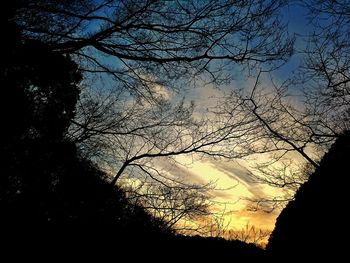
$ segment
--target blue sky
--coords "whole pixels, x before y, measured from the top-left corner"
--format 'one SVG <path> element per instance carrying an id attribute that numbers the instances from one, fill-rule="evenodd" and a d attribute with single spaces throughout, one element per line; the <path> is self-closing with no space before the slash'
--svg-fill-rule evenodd
<path id="1" fill-rule="evenodd" d="M 295 35 L 296 39 L 294 47 L 295 51 L 293 55 L 288 62 L 279 69 L 274 72 L 274 76 L 280 80 L 284 80 L 289 77 L 290 77 L 293 72 L 297 70 L 302 63 L 303 57 L 301 53 L 306 45 L 306 36 L 312 32 L 313 28 L 310 24 L 308 20 L 308 10 L 293 1 L 285 7 L 282 12 L 282 19 L 288 26 L 288 30 L 290 35 Z"/>

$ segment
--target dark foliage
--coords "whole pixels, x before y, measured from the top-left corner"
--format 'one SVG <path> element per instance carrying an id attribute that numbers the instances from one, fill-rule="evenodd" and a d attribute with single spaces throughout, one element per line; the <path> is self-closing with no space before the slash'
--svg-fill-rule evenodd
<path id="1" fill-rule="evenodd" d="M 0 220 L 3 231 L 8 230 L 12 231 L 28 229 L 34 226 L 47 227 L 53 229 L 59 226 L 69 225 L 94 227 L 104 225 L 113 230 L 113 233 L 126 233 L 130 236 L 132 231 L 142 237 L 142 233 L 159 235 L 166 232 L 163 228 L 162 223 L 149 215 L 140 207 L 130 205 L 121 191 L 108 185 L 104 179 L 105 175 L 96 168 L 89 162 L 79 157 L 74 144 L 66 140 L 64 136 L 72 118 L 74 117 L 75 107 L 79 94 L 79 83 L 81 76 L 76 65 L 69 57 L 54 53 L 44 44 L 38 41 L 26 40 L 18 28 L 12 21 L 13 8 L 3 9 L 2 28 L 7 37 L 3 41 L 4 46 L 0 69 L 0 75 L 2 90 L 1 112 L 3 125 L 0 147 L 0 157 L 2 164 L 2 168 L 0 180 L 0 202 L 1 216 Z"/>
<path id="2" fill-rule="evenodd" d="M 267 249 L 275 258 L 287 257 L 297 259 L 306 257 L 320 257 L 343 258 L 347 253 L 342 244 L 342 240 L 348 236 L 348 219 L 347 215 L 348 200 L 349 174 L 350 132 L 346 132 L 337 140 L 322 160 L 319 167 L 310 177 L 309 181 L 300 187 L 295 196 L 295 200 L 290 202 L 277 219 L 276 226 L 270 238 Z"/>

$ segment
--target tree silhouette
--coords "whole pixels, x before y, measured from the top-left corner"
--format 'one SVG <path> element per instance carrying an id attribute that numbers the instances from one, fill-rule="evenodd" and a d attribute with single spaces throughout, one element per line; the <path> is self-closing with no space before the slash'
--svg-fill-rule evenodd
<path id="1" fill-rule="evenodd" d="M 162 235 L 169 232 L 161 221 L 153 218 L 140 206 L 130 203 L 120 189 L 112 187 L 103 179 L 107 176 L 91 163 L 80 156 L 74 143 L 67 140 L 66 135 L 71 120 L 75 114 L 75 108 L 80 91 L 79 84 L 82 77 L 76 63 L 68 56 L 52 52 L 48 45 L 38 40 L 29 40 L 24 37 L 20 29 L 13 21 L 13 13 L 9 6 L 3 17 L 3 26 L 8 34 L 4 42 L 7 48 L 0 70 L 0 75 L 3 88 L 1 111 L 4 115 L 3 122 L 6 127 L 1 142 L 0 154 L 2 162 L 0 190 L 1 227 L 5 237 L 18 234 L 20 238 L 33 226 L 47 226 L 58 231 L 63 225 L 90 226 L 90 231 L 105 224 L 109 228 L 113 227 L 113 232 L 121 236 L 131 236 Z M 56 240 L 54 234 L 49 240 Z"/>
<path id="2" fill-rule="evenodd" d="M 266 1 L 248 0 L 236 2 L 228 1 L 223 1 L 219 3 L 208 1 L 166 1 L 168 2 L 142 0 L 134 1 L 123 1 L 103 0 L 99 1 L 79 0 L 66 2 L 56 1 L 35 1 L 27 0 L 21 9 L 17 12 L 18 23 L 23 29 L 27 37 L 40 39 L 48 43 L 54 51 L 65 53 L 75 53 L 89 59 L 101 70 L 110 70 L 122 79 L 123 72 L 99 65 L 100 60 L 96 53 L 85 52 L 90 48 L 119 60 L 129 68 L 137 72 L 141 70 L 138 62 L 150 62 L 145 70 L 151 69 L 153 62 L 160 64 L 161 72 L 166 73 L 167 62 L 192 62 L 202 60 L 200 70 L 207 70 L 207 64 L 213 60 L 226 59 L 235 62 L 266 62 L 286 59 L 291 51 L 290 39 L 283 32 L 283 26 L 278 19 L 277 10 L 283 5 L 285 1 Z"/>
<path id="3" fill-rule="evenodd" d="M 341 241 L 343 236 L 346 235 L 346 231 L 335 230 L 335 227 L 343 228 L 346 224 L 346 217 L 344 213 L 344 208 L 347 203 L 347 185 L 348 181 L 347 174 L 348 169 L 347 164 L 350 147 L 349 132 L 346 132 L 338 138 L 330 150 L 323 158 L 320 165 L 305 184 L 300 187 L 295 196 L 295 200 L 290 202 L 278 217 L 275 228 L 270 238 L 267 249 L 276 259 L 286 255 L 294 259 L 302 257 L 331 256 L 334 258 L 341 258 L 348 253 L 344 249 L 343 251 Z"/>
<path id="4" fill-rule="evenodd" d="M 49 157 L 52 152 L 49 148 L 55 148 L 64 139 L 64 135 L 70 123 L 70 119 L 74 117 L 75 106 L 79 93 L 78 84 L 81 78 L 75 63 L 67 57 L 53 53 L 48 49 L 47 45 L 35 40 L 23 40 L 21 33 L 10 17 L 5 17 L 4 26 L 9 33 L 5 41 L 7 48 L 1 67 L 1 78 L 3 86 L 3 101 L 1 110 L 4 114 L 4 123 L 8 128 L 4 130 L 1 145 L 1 151 L 2 159 L 9 170 L 5 169 L 3 177 L 5 181 L 9 180 L 6 185 L 11 186 L 8 194 L 12 195 L 22 191 L 24 180 L 35 181 L 31 176 L 37 176 L 39 181 L 40 174 L 25 175 L 31 173 L 29 168 L 25 171 L 28 164 L 33 167 L 41 162 L 45 164 L 45 159 Z M 20 168 L 25 170 L 16 170 Z M 11 15 L 10 11 L 7 15 Z"/>

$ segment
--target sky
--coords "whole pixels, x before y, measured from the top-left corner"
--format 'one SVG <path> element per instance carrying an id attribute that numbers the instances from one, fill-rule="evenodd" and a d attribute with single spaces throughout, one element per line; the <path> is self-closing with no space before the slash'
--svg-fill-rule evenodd
<path id="1" fill-rule="evenodd" d="M 183 172 L 190 174 L 190 180 L 199 183 L 215 182 L 216 188 L 212 193 L 220 209 L 225 209 L 227 214 L 227 221 L 230 227 L 238 230 L 243 228 L 248 224 L 264 229 L 271 229 L 272 224 L 274 226 L 275 218 L 279 211 L 274 211 L 270 213 L 266 213 L 261 211 L 255 212 L 248 210 L 249 202 L 244 199 L 249 198 L 253 198 L 258 196 L 275 195 L 280 194 L 276 190 L 262 185 L 255 182 L 242 162 L 236 161 L 198 161 L 192 164 L 188 157 L 182 157 L 177 160 L 185 165 L 179 169 L 183 169 Z"/>
<path id="2" fill-rule="evenodd" d="M 194 181 L 198 183 L 209 182 L 215 182 L 219 190 L 213 191 L 214 199 L 218 204 L 219 209 L 224 209 L 228 212 L 226 216 L 226 220 L 229 224 L 229 228 L 237 230 L 243 229 L 247 224 L 252 225 L 258 228 L 270 230 L 274 228 L 275 221 L 280 212 L 279 208 L 268 213 L 263 211 L 252 211 L 249 208 L 250 203 L 245 199 L 253 198 L 277 196 L 281 196 L 283 193 L 281 189 L 274 188 L 255 182 L 249 172 L 250 166 L 256 162 L 268 160 L 269 156 L 259 156 L 249 162 L 245 160 L 219 161 L 207 160 L 197 161 L 193 163 L 191 158 L 183 157 L 177 158 L 177 161 L 183 165 L 169 171 L 174 174 L 181 174 L 188 177 L 191 182 Z M 286 64 L 277 70 L 273 72 L 272 76 L 277 81 L 282 81 L 288 78 L 302 63 L 302 55 L 297 53 L 306 45 L 303 37 L 312 30 L 307 20 L 307 11 L 303 8 L 294 4 L 291 4 L 283 10 L 283 19 L 288 25 L 289 32 L 296 35 L 296 42 L 295 44 L 296 52 Z M 216 98 L 221 96 L 226 92 L 233 88 L 243 85 L 250 86 L 254 83 L 255 77 L 247 80 L 237 79 L 231 82 L 227 87 L 219 89 L 209 85 L 191 90 L 185 92 L 187 100 L 195 100 L 197 110 L 202 110 L 208 107 L 214 106 L 217 102 Z M 302 163 L 302 159 L 297 156 L 291 157 L 298 159 Z"/>
<path id="3" fill-rule="evenodd" d="M 204 184 L 208 182 L 215 182 L 217 189 L 211 192 L 213 199 L 217 204 L 217 209 L 225 209 L 226 213 L 226 220 L 229 224 L 229 227 L 238 230 L 242 229 L 248 224 L 253 225 L 258 228 L 272 230 L 274 226 L 276 218 L 280 211 L 276 210 L 269 213 L 261 211 L 251 211 L 247 199 L 264 197 L 279 196 L 284 193 L 279 189 L 270 187 L 255 182 L 249 172 L 250 166 L 257 162 L 267 161 L 269 157 L 265 156 L 253 157 L 249 160 L 217 161 L 206 159 L 193 162 L 191 158 L 184 156 L 176 157 L 177 165 L 171 165 L 163 161 L 159 161 L 158 166 L 172 174 L 178 176 L 185 178 L 189 182 L 194 182 L 200 184 Z M 307 17 L 307 11 L 295 4 L 290 4 L 282 11 L 282 18 L 284 22 L 288 24 L 288 29 L 290 34 L 295 34 L 296 38 L 295 48 L 296 52 L 286 64 L 272 73 L 272 77 L 279 83 L 285 80 L 302 64 L 302 55 L 297 53 L 306 45 L 302 38 L 313 28 L 308 24 Z M 232 89 L 244 87 L 252 87 L 255 81 L 255 77 L 247 78 L 241 78 L 241 73 L 229 72 L 236 77 L 230 84 L 220 88 L 209 85 L 199 85 L 194 89 L 187 89 L 182 96 L 185 96 L 187 101 L 195 100 L 196 110 L 195 114 L 199 115 L 205 109 L 216 105 L 218 102 L 217 98 L 221 97 Z M 165 98 L 171 100 L 173 96 L 181 97 L 160 86 L 155 90 Z M 262 78 L 262 84 L 266 86 L 270 85 L 265 78 Z M 109 79 L 106 77 L 104 87 L 113 85 L 108 83 Z M 105 58 L 104 62 L 108 63 L 112 62 Z"/>

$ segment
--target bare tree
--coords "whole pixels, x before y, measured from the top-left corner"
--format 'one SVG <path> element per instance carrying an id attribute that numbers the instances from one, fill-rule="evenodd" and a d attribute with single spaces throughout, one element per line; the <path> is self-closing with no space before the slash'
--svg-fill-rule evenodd
<path id="1" fill-rule="evenodd" d="M 168 158 L 179 154 L 198 153 L 216 156 L 232 155 L 234 151 L 220 151 L 213 146 L 225 140 L 232 140 L 241 136 L 238 124 L 242 125 L 243 119 L 230 126 L 225 127 L 209 124 L 207 120 L 196 120 L 190 116 L 193 111 L 193 106 L 185 106 L 183 102 L 175 101 L 175 105 L 157 95 L 161 92 L 168 93 L 166 89 L 189 85 L 188 78 L 206 73 L 215 81 L 219 81 L 221 69 L 227 66 L 240 64 L 248 66 L 261 65 L 277 66 L 288 58 L 292 51 L 293 39 L 289 38 L 284 26 L 279 19 L 278 13 L 285 1 L 265 1 L 255 0 L 233 1 L 154 1 L 146 0 L 128 1 L 100 0 L 102 1 L 79 0 L 64 2 L 54 0 L 46 1 L 28 1 L 17 11 L 16 20 L 26 37 L 45 41 L 53 51 L 73 56 L 86 73 L 86 79 L 94 78 L 95 88 L 103 89 L 102 100 L 95 99 L 97 93 L 84 94 L 79 107 L 77 117 L 68 136 L 73 140 L 80 143 L 83 150 L 92 153 L 91 158 L 99 159 L 100 154 L 104 156 L 104 160 L 119 168 L 111 183 L 115 183 L 127 167 L 140 170 L 146 167 L 140 165 L 141 160 L 149 164 L 153 157 Z M 96 88 L 98 78 L 89 73 L 104 77 L 103 87 Z"/>
<path id="2" fill-rule="evenodd" d="M 260 229 L 256 227 L 253 225 L 245 224 L 247 225 L 243 228 L 239 230 L 229 230 L 228 233 L 228 238 L 231 240 L 239 240 L 247 243 L 251 243 L 260 246 L 262 246 L 266 245 L 268 237 L 270 236 L 271 232 L 270 230 Z"/>
<path id="3" fill-rule="evenodd" d="M 253 86 L 250 90 L 234 90 L 218 108 L 217 113 L 228 118 L 246 112 L 256 127 L 254 135 L 258 143 L 251 145 L 250 150 L 252 154 L 269 154 L 268 160 L 254 166 L 251 170 L 257 181 L 275 187 L 285 189 L 284 194 L 277 197 L 258 198 L 254 200 L 255 204 L 252 209 L 264 209 L 269 211 L 292 199 L 296 190 L 307 178 L 314 168 L 318 167 L 318 160 L 328 149 L 331 143 L 343 132 L 349 129 L 350 96 L 349 92 L 350 74 L 350 40 L 348 32 L 350 25 L 350 6 L 348 1 L 302 1 L 310 11 L 310 19 L 315 31 L 307 38 L 308 44 L 303 52 L 304 60 L 303 66 L 298 72 L 282 84 L 275 84 L 271 76 L 268 84 L 263 84 L 261 80 L 263 72 L 259 73 Z M 237 106 L 232 107 L 232 105 L 241 105 L 237 112 Z M 299 155 L 303 161 L 296 161 Z"/>
<path id="4" fill-rule="evenodd" d="M 178 217 L 196 214 L 188 211 L 188 206 L 195 204 L 198 213 L 204 212 L 205 203 L 199 194 L 199 204 L 193 198 L 193 188 L 158 166 L 160 161 L 176 162 L 176 156 L 187 154 L 194 157 L 235 158 L 252 153 L 251 145 L 256 144 L 257 137 L 250 136 L 255 130 L 255 120 L 242 111 L 238 116 L 231 115 L 227 120 L 219 116 L 214 120 L 207 118 L 197 118 L 193 116 L 194 107 L 192 103 L 187 104 L 183 100 L 167 98 L 169 90 L 174 91 L 188 87 L 198 79 L 219 84 L 230 79 L 231 75 L 228 69 L 253 68 L 258 65 L 267 69 L 278 67 L 288 59 L 293 50 L 293 38 L 289 37 L 284 25 L 279 19 L 278 10 L 285 4 L 286 0 L 243 0 L 239 1 L 181 0 L 162 1 L 158 0 L 106 0 L 42 1 L 26 0 L 16 13 L 15 19 L 27 39 L 38 39 L 46 43 L 52 51 L 71 56 L 77 61 L 81 70 L 85 72 L 85 83 L 90 86 L 82 93 L 75 118 L 66 137 L 77 143 L 82 154 L 110 173 L 110 182 L 114 186 L 121 177 L 150 179 L 159 186 L 150 188 L 159 199 L 140 200 L 145 206 L 150 205 L 156 214 L 160 211 L 169 218 L 169 225 L 176 224 Z M 169 216 L 162 207 L 164 203 L 161 194 L 166 197 L 168 193 L 176 197 L 171 205 L 182 209 L 178 216 Z M 144 196 L 144 188 L 138 188 L 134 194 Z M 182 197 L 182 207 L 175 201 Z M 242 109 L 239 103 L 234 110 Z M 154 209 L 158 204 L 160 210 Z"/>
<path id="5" fill-rule="evenodd" d="M 292 51 L 293 39 L 289 38 L 284 26 L 279 20 L 278 11 L 285 1 L 253 0 L 231 1 L 201 1 L 193 0 L 189 1 L 113 0 L 75 0 L 68 3 L 53 0 L 47 1 L 36 1 L 26 0 L 27 4 L 17 13 L 17 20 L 28 38 L 39 38 L 46 41 L 55 52 L 73 55 L 80 61 L 81 68 L 88 72 L 103 74 L 107 73 L 108 77 L 117 82 L 119 88 L 123 87 L 136 95 L 152 98 L 154 91 L 151 87 L 156 83 L 161 83 L 167 87 L 180 87 L 189 85 L 188 78 L 206 73 L 206 77 L 216 81 L 226 79 L 221 69 L 233 64 L 252 66 L 263 63 L 267 65 L 276 66 L 287 60 Z"/>
<path id="6" fill-rule="evenodd" d="M 200 227 L 199 226 L 197 232 L 189 232 L 192 233 L 199 233 L 204 236 L 218 238 L 225 238 L 229 240 L 238 240 L 243 242 L 250 243 L 254 244 L 258 246 L 265 247 L 267 240 L 271 233 L 271 231 L 267 229 L 258 228 L 255 226 L 248 223 L 243 228 L 239 229 L 235 229 L 230 227 L 231 222 L 228 218 L 228 215 L 233 211 L 226 211 L 226 208 L 221 211 L 216 213 L 212 213 L 199 223 Z"/>
<path id="7" fill-rule="evenodd" d="M 209 191 L 213 189 L 214 185 L 210 184 L 204 185 L 194 185 L 184 184 L 181 186 L 160 185 L 147 178 L 136 180 L 131 184 L 129 180 L 125 182 L 125 186 L 122 185 L 127 197 L 131 202 L 142 206 L 153 215 L 158 218 L 161 219 L 169 230 L 174 230 L 179 233 L 200 232 L 199 227 L 196 223 L 196 221 L 201 220 L 211 214 L 210 209 L 212 202 L 210 199 Z"/>
<path id="8" fill-rule="evenodd" d="M 304 4 L 309 8 L 311 21 L 315 26 L 314 32 L 309 38 L 309 43 L 305 53 L 305 66 L 303 70 L 302 80 L 304 81 L 305 91 L 305 95 L 307 99 L 307 104 L 311 106 L 307 108 L 309 114 L 319 116 L 327 121 L 328 127 L 327 134 L 338 134 L 345 130 L 349 130 L 350 92 L 350 38 L 348 30 L 350 26 L 350 5 L 348 1 L 330 1 L 312 1 Z"/>
<path id="9" fill-rule="evenodd" d="M 194 103 L 186 103 L 182 100 L 171 103 L 161 96 L 157 98 L 157 103 L 125 96 L 123 92 L 112 90 L 108 93 L 88 90 L 82 93 L 78 104 L 76 117 L 71 126 L 66 136 L 78 146 L 82 155 L 93 161 L 111 176 L 107 178 L 113 186 L 117 183 L 127 190 L 129 200 L 144 207 L 154 215 L 166 222 L 168 227 L 182 233 L 204 233 L 206 226 L 200 223 L 205 217 L 212 216 L 210 206 L 214 204 L 211 200 L 214 184 L 206 184 L 192 183 L 189 177 L 170 171 L 169 165 L 178 165 L 176 157 L 182 155 L 191 156 L 195 159 L 207 157 L 212 158 L 239 158 L 244 152 L 244 145 L 249 143 L 249 137 L 242 132 L 242 127 L 249 127 L 250 119 L 236 118 L 233 124 L 222 126 L 220 117 L 214 122 L 206 117 L 193 117 Z M 227 148 L 226 144 L 237 145 L 233 148 Z"/>
<path id="10" fill-rule="evenodd" d="M 243 117 L 235 119 L 235 122 L 221 127 L 219 118 L 215 123 L 205 117 L 196 119 L 193 115 L 193 104 L 186 105 L 183 100 L 172 104 L 164 100 L 159 100 L 157 104 L 142 103 L 138 100 L 131 100 L 125 101 L 121 95 L 112 93 L 101 97 L 87 95 L 82 97 L 77 112 L 77 116 L 67 136 L 79 145 L 83 154 L 89 156 L 102 166 L 110 164 L 110 171 L 115 171 L 110 183 L 115 184 L 123 173 L 146 173 L 151 177 L 157 178 L 161 181 L 166 179 L 160 174 L 154 161 L 164 159 L 175 162 L 175 157 L 179 155 L 188 155 L 195 154 L 199 158 L 203 156 L 234 158 L 243 155 L 237 149 L 244 149 L 244 145 L 249 144 L 249 139 L 242 131 L 242 127 L 249 127 L 250 120 Z M 236 149 L 227 148 L 225 142 L 229 142 L 236 145 Z"/>
<path id="11" fill-rule="evenodd" d="M 259 161 L 255 160 L 250 169 L 251 174 L 257 183 L 261 183 L 282 189 L 280 196 L 268 197 L 257 197 L 251 200 L 256 204 L 250 209 L 262 209 L 266 211 L 271 211 L 276 208 L 280 207 L 293 198 L 295 192 L 307 179 L 312 170 L 318 167 L 318 161 L 331 142 L 337 137 L 337 133 L 333 133 L 330 124 L 327 119 L 315 114 L 311 114 L 308 109 L 311 105 L 308 100 L 303 103 L 300 99 L 296 99 L 294 94 L 289 93 L 291 82 L 287 81 L 278 86 L 271 80 L 266 84 L 261 82 L 261 73 L 259 73 L 253 86 L 250 90 L 244 89 L 232 91 L 214 111 L 230 122 L 240 116 L 244 116 L 245 121 L 250 120 L 244 128 L 248 131 L 249 142 L 242 157 L 260 155 L 265 156 Z"/>
<path id="12" fill-rule="evenodd" d="M 206 232 L 203 235 L 216 238 L 221 237 L 227 237 L 229 226 L 231 222 L 230 220 L 227 220 L 227 216 L 230 212 L 226 211 L 226 205 L 225 208 L 221 211 L 212 214 L 205 222 L 205 226 L 204 228 Z"/>

